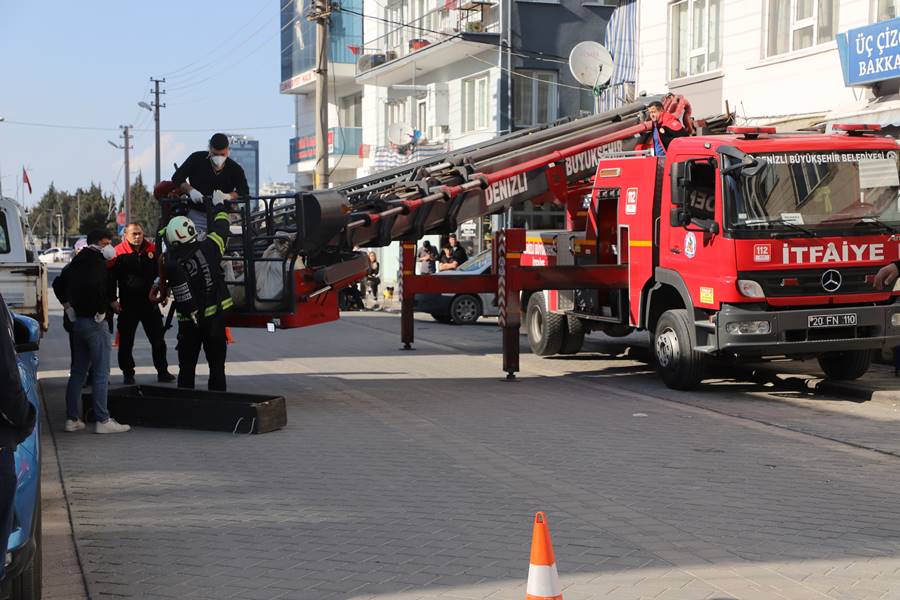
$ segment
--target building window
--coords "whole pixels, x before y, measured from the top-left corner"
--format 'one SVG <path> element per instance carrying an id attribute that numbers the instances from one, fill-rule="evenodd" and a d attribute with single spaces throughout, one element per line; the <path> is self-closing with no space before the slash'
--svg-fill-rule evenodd
<path id="1" fill-rule="evenodd" d="M 489 118 L 488 110 L 489 100 L 488 84 L 490 80 L 487 75 L 462 80 L 462 104 L 463 132 L 468 132 L 488 128 Z"/>
<path id="2" fill-rule="evenodd" d="M 670 5 L 670 37 L 671 59 L 670 79 L 676 79 L 701 74 L 718 69 L 720 65 L 721 42 L 720 37 L 721 11 L 721 0 L 680 0 Z"/>
<path id="3" fill-rule="evenodd" d="M 416 113 L 416 118 L 415 129 L 423 132 L 427 132 L 427 100 L 421 100 L 417 102 Z"/>
<path id="4" fill-rule="evenodd" d="M 556 119 L 558 107 L 557 102 L 557 73 L 553 71 L 547 71 L 516 69 L 515 73 L 513 106 L 514 122 L 515 127 L 529 127 L 547 123 Z"/>
<path id="5" fill-rule="evenodd" d="M 342 127 L 362 127 L 362 93 L 358 93 L 340 99 L 340 123 Z"/>
<path id="6" fill-rule="evenodd" d="M 828 42 L 834 39 L 838 15 L 838 0 L 767 0 L 766 5 L 767 10 L 766 21 L 767 25 L 766 56 L 775 56 L 811 47 Z"/>
<path id="7" fill-rule="evenodd" d="M 880 21 L 889 20 L 900 16 L 900 0 L 877 0 L 876 17 L 876 21 Z"/>
<path id="8" fill-rule="evenodd" d="M 398 123 L 405 124 L 407 121 L 406 100 L 395 101 L 386 104 L 387 111 L 386 118 L 386 123 L 387 127 Z"/>

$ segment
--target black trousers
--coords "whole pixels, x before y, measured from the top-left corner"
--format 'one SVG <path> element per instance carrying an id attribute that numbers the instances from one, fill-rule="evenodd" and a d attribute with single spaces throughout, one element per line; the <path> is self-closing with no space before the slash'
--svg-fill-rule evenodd
<path id="1" fill-rule="evenodd" d="M 197 325 L 190 321 L 180 321 L 179 326 L 177 347 L 179 362 L 178 387 L 193 389 L 195 385 L 195 373 L 200 351 L 202 346 L 206 357 L 210 373 L 208 385 L 208 389 L 212 391 L 226 391 L 225 364 L 227 347 L 224 322 L 220 315 L 216 315 L 210 318 L 202 318 Z"/>
<path id="2" fill-rule="evenodd" d="M 135 371 L 135 363 L 133 357 L 133 348 L 137 327 L 140 323 L 151 345 L 153 364 L 159 374 L 166 373 L 168 368 L 162 316 L 157 305 L 148 302 L 139 304 L 123 305 L 123 309 L 118 318 L 118 328 L 120 336 L 118 355 L 118 364 L 124 374 L 133 376 Z"/>

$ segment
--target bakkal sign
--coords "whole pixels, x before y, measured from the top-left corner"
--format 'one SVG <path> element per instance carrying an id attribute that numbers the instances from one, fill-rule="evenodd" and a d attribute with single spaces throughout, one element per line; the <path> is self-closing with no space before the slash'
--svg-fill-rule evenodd
<path id="1" fill-rule="evenodd" d="M 860 86 L 869 85 L 879 81 L 900 77 L 900 17 L 867 26 L 849 30 L 836 36 L 844 80 L 846 86 Z"/>

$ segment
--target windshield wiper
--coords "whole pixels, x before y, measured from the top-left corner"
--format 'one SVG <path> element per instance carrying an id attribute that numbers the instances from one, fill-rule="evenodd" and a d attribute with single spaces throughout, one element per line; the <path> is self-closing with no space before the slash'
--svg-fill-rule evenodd
<path id="1" fill-rule="evenodd" d="M 782 225 L 796 231 L 801 232 L 812 237 L 817 237 L 817 234 L 813 231 L 790 221 L 788 221 L 783 218 L 776 218 L 778 219 L 757 220 L 753 220 L 744 223 L 745 226 L 762 225 Z M 776 232 L 772 232 L 773 236 Z"/>
<path id="2" fill-rule="evenodd" d="M 866 216 L 868 217 L 863 217 L 854 224 L 857 225 L 864 223 L 869 223 L 874 224 L 879 226 L 888 233 L 895 235 L 899 233 L 897 229 L 886 223 L 875 216 Z"/>

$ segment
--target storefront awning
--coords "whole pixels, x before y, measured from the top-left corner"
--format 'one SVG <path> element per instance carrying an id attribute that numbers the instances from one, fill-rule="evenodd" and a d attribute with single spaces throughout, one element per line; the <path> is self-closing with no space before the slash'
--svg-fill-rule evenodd
<path id="1" fill-rule="evenodd" d="M 871 99 L 863 99 L 853 104 L 839 107 L 826 115 L 823 121 L 827 125 L 838 123 L 878 124 L 883 127 L 900 126 L 900 94 L 893 94 Z"/>

